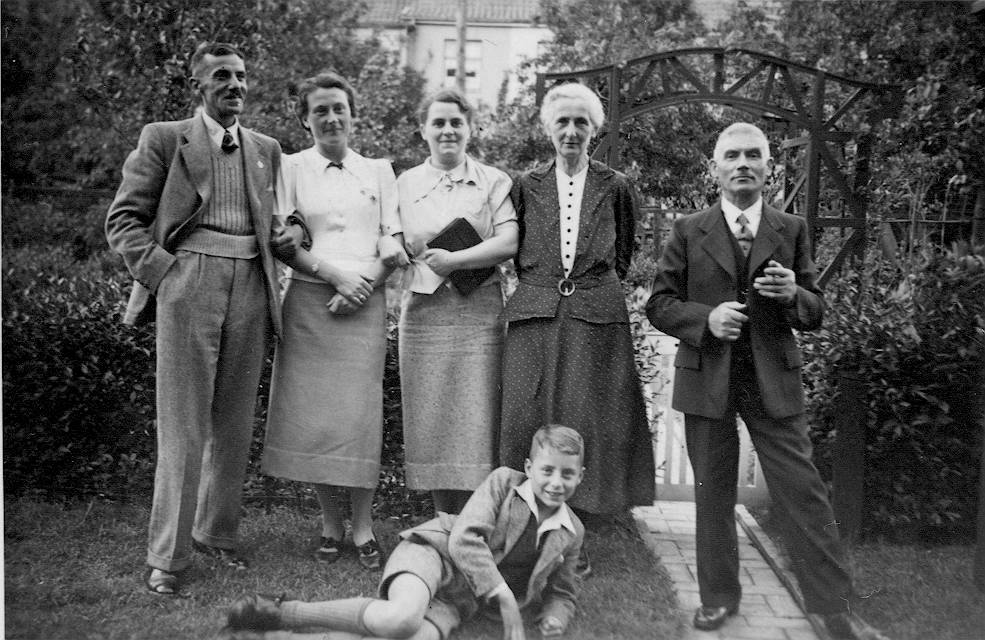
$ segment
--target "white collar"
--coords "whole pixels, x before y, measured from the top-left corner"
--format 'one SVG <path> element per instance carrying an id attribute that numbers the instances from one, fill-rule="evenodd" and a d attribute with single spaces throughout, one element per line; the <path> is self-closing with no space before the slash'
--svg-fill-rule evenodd
<path id="1" fill-rule="evenodd" d="M 563 528 L 567 528 L 570 532 L 575 533 L 575 528 L 571 518 L 569 509 L 565 503 L 550 516 L 539 523 L 537 531 L 538 541 L 543 533 L 547 531 Z M 536 499 L 534 495 L 531 481 L 528 479 L 513 489 L 524 501 L 530 509 L 535 518 L 539 518 L 539 508 Z"/>
<path id="2" fill-rule="evenodd" d="M 224 127 L 218 122 L 210 116 L 202 108 L 201 114 L 210 138 L 217 146 L 221 146 L 221 142 L 225 132 L 228 130 L 235 140 L 239 140 L 238 132 L 239 128 L 238 119 L 235 120 L 233 124 L 228 127 Z"/>
<path id="3" fill-rule="evenodd" d="M 561 168 L 560 164 L 556 162 L 555 165 L 555 170 L 556 178 L 559 183 L 575 182 L 577 184 L 582 184 L 585 182 L 589 165 L 586 163 L 585 167 L 576 173 L 570 176 Z"/>
<path id="4" fill-rule="evenodd" d="M 738 226 L 737 218 L 741 214 L 745 214 L 751 231 L 755 234 L 762 216 L 763 201 L 761 196 L 751 206 L 744 210 L 740 209 L 734 204 L 723 197 L 721 200 L 721 206 L 723 214 L 731 226 Z"/>
<path id="5" fill-rule="evenodd" d="M 346 148 L 346 152 L 341 161 L 332 160 L 322 155 L 318 150 L 316 145 L 303 150 L 301 153 L 308 156 L 308 162 L 315 167 L 323 169 L 328 169 L 332 163 L 341 163 L 344 170 L 351 172 L 359 166 L 365 158 L 350 148 Z"/>

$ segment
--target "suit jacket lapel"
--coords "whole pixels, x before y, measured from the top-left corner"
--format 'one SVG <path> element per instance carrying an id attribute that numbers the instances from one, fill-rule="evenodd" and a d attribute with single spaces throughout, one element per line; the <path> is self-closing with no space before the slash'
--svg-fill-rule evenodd
<path id="1" fill-rule="evenodd" d="M 551 162 L 531 172 L 530 190 L 536 196 L 539 203 L 544 203 L 542 208 L 527 206 L 527 210 L 540 210 L 553 213 L 547 223 L 547 227 L 553 233 L 559 234 L 559 204 L 556 179 L 555 178 L 555 161 Z"/>
<path id="2" fill-rule="evenodd" d="M 547 532 L 539 553 L 538 558 L 532 571 L 529 582 L 525 602 L 529 601 L 534 595 L 542 593 L 544 586 L 557 559 L 562 556 L 565 549 L 570 545 L 573 534 L 566 529 L 562 528 Z"/>
<path id="3" fill-rule="evenodd" d="M 212 173 L 211 158 L 213 151 L 204 120 L 199 115 L 189 120 L 189 125 L 184 132 L 184 142 L 179 146 L 188 173 L 189 179 L 199 195 L 203 203 L 210 201 L 212 186 Z"/>
<path id="4" fill-rule="evenodd" d="M 783 239 L 780 233 L 785 226 L 777 211 L 764 204 L 760 224 L 753 242 L 748 263 L 748 272 L 751 276 L 761 265 L 772 257 L 775 249 L 783 243 Z"/>
<path id="5" fill-rule="evenodd" d="M 728 229 L 722 219 L 721 203 L 716 203 L 709 210 L 702 214 L 703 218 L 699 223 L 699 227 L 705 234 L 699 243 L 703 250 L 709 254 L 716 263 L 734 279 L 736 279 L 736 271 L 733 248 L 728 233 Z"/>
<path id="6" fill-rule="evenodd" d="M 269 234 L 271 221 L 269 217 L 262 215 L 262 209 L 258 189 L 267 184 L 266 174 L 271 168 L 266 166 L 264 159 L 260 157 L 258 148 L 252 137 L 252 132 L 240 125 L 240 138 L 241 148 L 244 165 L 244 176 L 251 216 L 258 239 L 268 238 Z"/>

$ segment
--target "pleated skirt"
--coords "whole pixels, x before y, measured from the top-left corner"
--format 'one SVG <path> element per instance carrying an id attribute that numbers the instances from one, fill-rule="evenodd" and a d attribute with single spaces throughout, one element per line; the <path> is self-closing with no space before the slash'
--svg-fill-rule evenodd
<path id="1" fill-rule="evenodd" d="M 500 438 L 500 463 L 521 470 L 533 436 L 540 426 L 549 423 L 561 424 L 577 430 L 585 441 L 584 479 L 569 504 L 577 509 L 599 514 L 622 512 L 630 506 L 654 503 L 655 477 L 653 447 L 642 393 L 634 358 L 632 339 L 627 324 L 594 324 L 566 316 L 566 302 L 562 300 L 557 317 L 530 319 L 509 324 L 504 353 L 502 423 Z"/>
<path id="2" fill-rule="evenodd" d="M 332 315 L 326 306 L 336 291 L 329 285 L 292 279 L 283 304 L 283 336 L 275 355 L 263 457 L 261 468 L 268 475 L 299 481 L 374 489 L 378 482 L 382 439 L 382 382 L 386 357 L 385 296 L 382 288 L 378 289 L 360 309 L 349 315 Z"/>
<path id="3" fill-rule="evenodd" d="M 499 282 L 482 285 L 466 298 L 446 285 L 431 294 L 405 292 L 399 329 L 399 361 L 401 382 L 407 487 L 417 490 L 454 489 L 474 490 L 494 468 L 500 413 L 500 386 L 504 325 L 500 318 L 503 304 Z"/>

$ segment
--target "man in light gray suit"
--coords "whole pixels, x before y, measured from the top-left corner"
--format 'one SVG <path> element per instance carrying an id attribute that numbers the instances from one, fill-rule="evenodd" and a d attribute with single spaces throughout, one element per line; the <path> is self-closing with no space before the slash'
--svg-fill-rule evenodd
<path id="1" fill-rule="evenodd" d="M 276 140 L 240 126 L 237 117 L 243 110 L 247 87 L 244 57 L 232 44 L 206 43 L 197 48 L 191 60 L 191 85 L 201 100 L 201 111 L 189 120 L 148 123 L 124 165 L 121 185 L 107 214 L 106 231 L 110 247 L 121 255 L 135 281 L 124 321 L 132 324 L 156 319 L 156 351 L 157 464 L 144 586 L 157 595 L 178 595 L 180 574 L 190 563 L 192 546 L 221 564 L 240 569 L 247 568 L 236 547 L 243 481 L 251 440 L 257 389 L 269 330 L 279 331 L 279 298 L 270 241 L 276 177 L 282 152 Z"/>

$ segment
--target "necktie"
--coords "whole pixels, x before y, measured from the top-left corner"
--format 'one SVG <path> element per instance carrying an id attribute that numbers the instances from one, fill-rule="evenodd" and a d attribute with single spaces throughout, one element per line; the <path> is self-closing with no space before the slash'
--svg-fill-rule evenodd
<path id="1" fill-rule="evenodd" d="M 328 168 L 335 168 L 341 171 L 343 168 L 343 164 L 340 162 L 330 161 L 328 164 Z"/>
<path id="2" fill-rule="evenodd" d="M 736 237 L 738 243 L 743 252 L 743 255 L 747 257 L 750 251 L 754 237 L 748 226 L 748 220 L 745 215 L 740 213 L 737 219 L 737 221 L 740 227 Z"/>
<path id="3" fill-rule="evenodd" d="M 221 143 L 221 149 L 226 153 L 230 153 L 234 151 L 238 148 L 238 145 L 231 134 L 228 129 L 225 129 L 223 137 Z"/>

